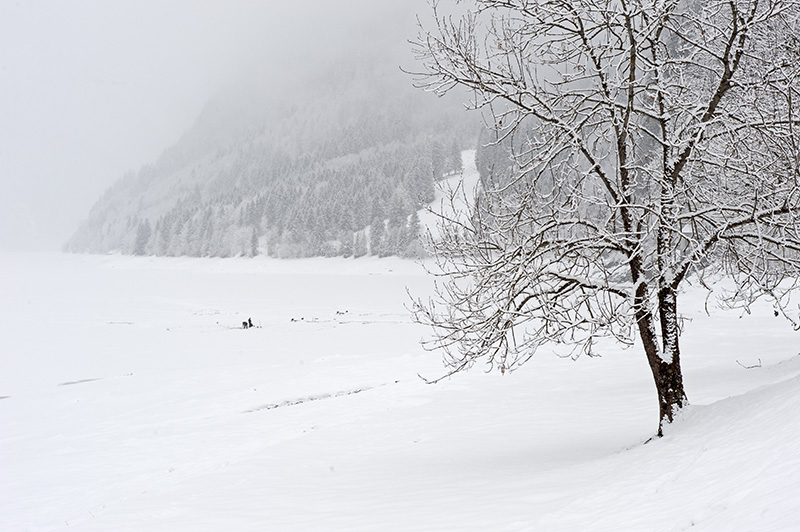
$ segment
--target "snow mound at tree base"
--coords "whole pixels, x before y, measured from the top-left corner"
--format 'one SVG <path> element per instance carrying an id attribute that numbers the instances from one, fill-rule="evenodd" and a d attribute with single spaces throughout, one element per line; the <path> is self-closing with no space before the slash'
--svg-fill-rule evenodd
<path id="1" fill-rule="evenodd" d="M 533 530 L 650 530 L 771 531 L 800 529 L 800 419 L 800 356 L 772 367 L 755 370 L 773 374 L 784 380 L 705 406 L 688 406 L 677 421 L 667 428 L 665 436 L 585 468 L 581 475 L 587 483 L 574 493 L 574 502 L 561 506 L 530 524 Z"/>
<path id="2" fill-rule="evenodd" d="M 665 454 L 664 466 L 672 466 L 672 477 L 667 477 L 671 493 L 684 495 L 678 503 L 684 508 L 691 509 L 691 525 L 710 529 L 745 530 L 797 530 L 800 525 L 800 418 L 800 376 L 800 357 L 780 365 L 782 369 L 796 374 L 787 380 L 706 406 L 689 408 L 687 414 L 659 444 Z"/>

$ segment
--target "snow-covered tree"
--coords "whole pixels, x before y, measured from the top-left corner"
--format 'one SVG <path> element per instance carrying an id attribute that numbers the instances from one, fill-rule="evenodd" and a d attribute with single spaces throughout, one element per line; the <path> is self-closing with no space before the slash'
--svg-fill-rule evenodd
<path id="1" fill-rule="evenodd" d="M 151 236 L 152 230 L 149 220 L 146 219 L 138 224 L 133 252 L 134 255 L 145 255 L 147 251 L 147 246 Z"/>
<path id="2" fill-rule="evenodd" d="M 353 258 L 359 258 L 366 255 L 368 251 L 367 240 L 365 233 L 365 231 L 359 231 L 354 234 L 353 253 Z"/>
<path id="3" fill-rule="evenodd" d="M 383 256 L 383 248 L 386 234 L 384 220 L 380 217 L 375 217 L 370 225 L 369 238 L 369 251 L 371 255 L 378 255 Z"/>
<path id="4" fill-rule="evenodd" d="M 446 173 L 451 174 L 456 174 L 462 172 L 463 168 L 461 150 L 457 142 L 454 140 L 450 145 L 447 161 Z"/>
<path id="5" fill-rule="evenodd" d="M 502 371 L 514 371 L 542 345 L 569 345 L 574 354 L 595 354 L 599 337 L 611 337 L 630 345 L 639 337 L 655 381 L 660 409 L 658 435 L 687 402 L 681 371 L 679 293 L 687 278 L 711 285 L 710 273 L 726 272 L 737 287 L 724 295 L 728 304 L 746 307 L 759 297 L 771 297 L 777 311 L 796 321 L 787 303 L 800 271 L 800 61 L 798 1 L 788 0 L 474 0 L 460 14 L 446 15 L 436 6 L 436 27 L 421 33 L 416 46 L 424 66 L 420 84 L 440 94 L 462 86 L 474 91 L 473 107 L 483 109 L 498 145 L 506 146 L 511 171 L 485 176 L 474 216 L 444 222 L 434 250 L 446 279 L 435 302 L 417 302 L 417 318 L 436 327 L 436 345 L 444 346 L 450 375 L 481 361 Z"/>
<path id="6" fill-rule="evenodd" d="M 258 228 L 253 225 L 251 234 L 250 243 L 249 256 L 252 257 L 259 255 L 259 239 Z"/>
<path id="7" fill-rule="evenodd" d="M 445 155 L 442 147 L 440 143 L 435 140 L 431 145 L 430 152 L 432 176 L 434 180 L 439 180 L 444 176 L 446 168 L 445 163 Z"/>

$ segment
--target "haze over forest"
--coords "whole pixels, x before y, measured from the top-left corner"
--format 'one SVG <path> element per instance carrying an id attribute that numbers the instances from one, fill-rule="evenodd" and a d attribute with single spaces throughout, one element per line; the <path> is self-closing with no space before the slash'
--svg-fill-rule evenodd
<path id="1" fill-rule="evenodd" d="M 418 211 L 434 199 L 434 181 L 461 170 L 461 151 L 475 144 L 476 125 L 458 102 L 438 99 L 414 88 L 384 52 L 372 51 L 365 53 L 352 52 L 321 67 L 318 71 L 281 82 L 277 96 L 261 86 L 225 91 L 210 101 L 192 128 L 155 162 L 127 175 L 106 192 L 65 248 L 70 251 L 169 256 L 253 256 L 261 254 L 284 258 L 315 256 L 420 256 Z"/>
<path id="2" fill-rule="evenodd" d="M 73 251 L 206 255 L 252 254 L 255 246 L 273 256 L 308 256 L 340 252 L 344 240 L 360 247 L 375 219 L 383 216 L 385 232 L 411 222 L 411 214 L 429 197 L 434 175 L 456 170 L 455 151 L 474 147 L 479 127 L 478 116 L 468 116 L 458 98 L 440 99 L 412 87 L 413 78 L 400 70 L 415 65 L 409 40 L 417 34 L 416 15 L 428 16 L 426 2 L 327 2 L 315 1 L 296 6 L 281 3 L 241 2 L 222 5 L 176 2 L 163 9 L 150 2 L 122 3 L 113 7 L 84 1 L 64 6 L 1 6 L 4 44 L 0 52 L 6 92 L 4 115 L 11 117 L 2 131 L 0 212 L 3 218 L 0 248 L 56 249 L 64 245 Z M 177 235 L 210 219 L 216 227 L 205 243 L 156 239 L 156 224 L 164 234 L 165 218 Z M 409 253 L 407 236 L 393 235 L 404 242 L 382 245 L 384 255 Z M 267 208 L 275 219 L 253 223 Z M 136 243 L 148 229 L 152 237 L 143 248 Z M 293 208 L 276 213 L 269 201 Z M 327 194 L 326 189 L 339 191 L 340 199 Z"/>

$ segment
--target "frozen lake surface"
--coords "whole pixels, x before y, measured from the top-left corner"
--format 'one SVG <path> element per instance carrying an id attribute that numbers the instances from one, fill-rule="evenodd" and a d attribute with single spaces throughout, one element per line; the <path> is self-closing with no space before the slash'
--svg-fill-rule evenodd
<path id="1" fill-rule="evenodd" d="M 397 259 L 317 259 L 296 261 L 0 254 L 0 530 L 184 531 L 403 530 L 459 531 L 800 530 L 800 364 L 798 336 L 765 305 L 746 315 L 704 310 L 706 292 L 692 287 L 684 296 L 681 309 L 689 319 L 682 343 L 687 390 L 692 406 L 663 439 L 642 444 L 655 433 L 657 417 L 655 393 L 643 353 L 607 345 L 601 358 L 561 359 L 543 351 L 513 375 L 485 374 L 480 368 L 432 386 L 417 376 L 437 377 L 443 371 L 438 353 L 426 353 L 418 343 L 429 331 L 410 321 L 407 290 L 420 297 L 431 293 L 432 282 L 419 265 Z M 240 329 L 249 317 L 257 328 Z"/>

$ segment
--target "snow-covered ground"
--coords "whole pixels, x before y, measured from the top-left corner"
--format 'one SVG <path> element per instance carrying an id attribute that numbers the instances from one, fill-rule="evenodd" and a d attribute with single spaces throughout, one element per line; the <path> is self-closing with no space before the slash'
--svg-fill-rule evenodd
<path id="1" fill-rule="evenodd" d="M 439 225 L 443 219 L 463 222 L 472 210 L 477 192 L 480 186 L 480 177 L 476 165 L 476 150 L 464 150 L 462 154 L 462 173 L 447 176 L 436 184 L 434 201 L 427 207 L 419 211 L 420 225 L 434 239 L 439 238 L 440 232 Z"/>
<path id="2" fill-rule="evenodd" d="M 436 385 L 426 385 L 416 374 L 434 377 L 442 371 L 438 354 L 422 351 L 418 340 L 428 333 L 408 318 L 406 287 L 417 296 L 429 293 L 432 282 L 415 263 L 393 259 L 278 261 L 263 259 L 161 259 L 112 256 L 0 255 L 0 508 L 0 530 L 185 531 L 524 531 L 800 530 L 800 363 L 797 334 L 765 306 L 748 315 L 703 311 L 705 292 L 691 288 L 681 303 L 690 320 L 682 343 L 690 409 L 664 438 L 643 444 L 657 429 L 655 393 L 642 353 L 608 346 L 602 358 L 560 359 L 543 352 L 513 375 L 485 374 L 479 368 Z M 258 329 L 237 328 L 250 316 Z"/>

